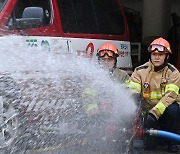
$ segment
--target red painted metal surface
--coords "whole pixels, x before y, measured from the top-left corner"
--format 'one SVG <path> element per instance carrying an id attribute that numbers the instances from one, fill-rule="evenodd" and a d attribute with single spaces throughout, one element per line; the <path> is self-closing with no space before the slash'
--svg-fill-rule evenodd
<path id="1" fill-rule="evenodd" d="M 51 23 L 47 26 L 35 28 L 29 28 L 22 31 L 16 30 L 9 30 L 6 26 L 6 25 L 11 14 L 17 1 L 18 0 L 8 0 L 5 6 L 1 12 L 0 15 L 0 35 L 11 35 L 13 34 L 31 36 L 45 36 L 64 37 L 81 38 L 98 39 L 109 40 L 113 40 L 128 41 L 129 39 L 129 32 L 125 15 L 122 8 L 120 0 L 118 0 L 118 3 L 122 13 L 124 19 L 125 27 L 124 34 L 122 35 L 110 35 L 98 34 L 94 34 L 68 33 L 64 33 L 62 29 L 61 21 L 59 12 L 56 0 L 50 0 L 51 4 L 52 18 Z"/>

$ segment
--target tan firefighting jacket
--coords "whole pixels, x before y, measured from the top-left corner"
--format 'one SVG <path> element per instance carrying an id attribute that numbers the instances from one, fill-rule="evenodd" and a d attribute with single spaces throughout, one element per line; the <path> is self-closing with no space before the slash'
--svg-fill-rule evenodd
<path id="1" fill-rule="evenodd" d="M 110 76 L 113 76 L 111 77 L 112 79 L 113 80 L 122 84 L 124 83 L 130 78 L 126 71 L 122 70 L 118 68 L 112 68 L 114 69 L 110 71 Z"/>
<path id="2" fill-rule="evenodd" d="M 180 74 L 178 70 L 172 65 L 168 63 L 162 70 L 156 72 L 155 73 L 153 64 L 150 61 L 136 68 L 131 77 L 129 81 L 126 85 L 127 85 L 127 87 L 131 88 L 134 93 L 141 93 L 144 98 L 146 101 L 145 108 L 155 115 L 157 119 L 162 115 L 167 107 L 171 104 L 176 101 L 178 104 L 180 101 L 179 89 L 180 85 Z"/>

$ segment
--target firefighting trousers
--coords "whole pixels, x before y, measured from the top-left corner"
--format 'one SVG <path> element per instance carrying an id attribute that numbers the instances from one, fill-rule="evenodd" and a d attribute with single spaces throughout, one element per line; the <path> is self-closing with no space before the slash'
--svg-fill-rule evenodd
<path id="1" fill-rule="evenodd" d="M 180 108 L 179 104 L 177 104 L 176 102 L 172 104 L 168 107 L 167 108 L 164 113 L 160 118 L 158 121 L 158 123 L 157 127 L 158 127 L 163 130 L 175 133 L 178 133 L 180 120 Z"/>
<path id="2" fill-rule="evenodd" d="M 152 128 L 162 130 L 171 132 L 179 134 L 180 124 L 180 107 L 178 103 L 174 102 L 174 103 L 167 107 L 163 114 L 155 124 L 153 124 Z M 176 144 L 176 142 L 172 140 L 167 140 L 165 139 L 163 140 L 158 137 L 150 136 L 146 136 L 145 141 L 145 146 L 149 149 L 153 148 L 159 145 L 160 144 L 168 143 L 169 144 Z"/>

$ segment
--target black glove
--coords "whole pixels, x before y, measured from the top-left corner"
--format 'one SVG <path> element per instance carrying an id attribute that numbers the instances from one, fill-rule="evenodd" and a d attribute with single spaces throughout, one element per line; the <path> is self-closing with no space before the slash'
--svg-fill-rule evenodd
<path id="1" fill-rule="evenodd" d="M 153 114 L 149 113 L 147 116 L 147 118 L 145 123 L 145 127 L 148 129 L 152 128 L 156 128 L 157 120 L 155 116 Z"/>
<path id="2" fill-rule="evenodd" d="M 135 93 L 131 95 L 133 96 L 132 97 L 135 102 L 135 103 L 137 106 L 141 105 L 141 103 L 143 99 L 141 94 L 139 93 Z"/>

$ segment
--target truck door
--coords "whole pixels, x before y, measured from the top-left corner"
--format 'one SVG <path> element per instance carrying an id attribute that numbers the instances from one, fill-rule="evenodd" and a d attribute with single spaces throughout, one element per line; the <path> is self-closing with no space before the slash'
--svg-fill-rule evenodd
<path id="1" fill-rule="evenodd" d="M 51 0 L 18 0 L 7 23 L 8 32 L 11 33 L 15 31 L 19 33 L 20 35 L 37 36 L 57 36 L 59 28 L 54 27 L 54 24 L 52 24 L 52 15 L 53 13 L 51 12 L 53 9 L 51 5 Z M 42 20 L 41 24 L 38 20 L 34 19 L 31 17 L 37 18 L 41 18 Z M 31 20 L 27 18 L 32 18 L 32 20 L 34 21 L 30 21 Z M 27 25 L 24 24 L 27 23 Z"/>

